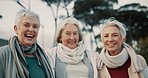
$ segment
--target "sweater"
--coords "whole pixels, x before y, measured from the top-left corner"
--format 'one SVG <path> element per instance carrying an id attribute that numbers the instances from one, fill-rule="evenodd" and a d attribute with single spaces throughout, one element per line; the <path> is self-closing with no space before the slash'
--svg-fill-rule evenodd
<path id="1" fill-rule="evenodd" d="M 144 71 L 142 71 L 135 73 L 132 71 L 132 65 L 130 65 L 129 69 L 128 67 L 128 72 L 129 78 L 147 78 L 143 76 L 147 75 L 142 72 Z M 111 78 L 111 77 L 107 68 L 106 65 L 103 65 L 102 69 L 98 69 L 98 75 L 99 77 L 97 78 Z M 142 63 L 139 63 L 143 66 L 141 67 L 147 67 L 145 59 L 140 55 L 137 55 L 137 59 Z M 116 74 L 118 74 L 117 72 Z M 148 73 L 148 70 L 147 71 Z M 146 71 L 145 70 L 145 72 L 146 72 Z"/>
<path id="2" fill-rule="evenodd" d="M 123 65 L 117 68 L 109 68 L 107 67 L 108 70 L 110 74 L 111 78 L 129 78 L 128 73 L 128 69 L 130 66 L 130 57 Z"/>

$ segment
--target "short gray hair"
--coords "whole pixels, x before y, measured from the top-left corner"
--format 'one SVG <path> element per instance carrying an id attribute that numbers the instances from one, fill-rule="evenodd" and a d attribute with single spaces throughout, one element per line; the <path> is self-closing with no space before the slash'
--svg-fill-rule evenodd
<path id="1" fill-rule="evenodd" d="M 112 25 L 118 26 L 117 27 L 119 30 L 122 37 L 122 39 L 126 37 L 126 34 L 125 25 L 117 20 L 113 17 L 108 18 L 110 19 L 104 21 L 104 22 L 101 26 L 101 34 L 100 32 L 101 36 L 101 40 L 103 40 L 103 32 L 104 28 Z"/>
<path id="2" fill-rule="evenodd" d="M 15 24 L 18 25 L 21 23 L 22 19 L 22 17 L 26 16 L 31 17 L 36 17 L 39 22 L 40 25 L 40 19 L 38 14 L 32 11 L 26 9 L 22 9 L 18 11 L 16 16 L 15 19 Z"/>
<path id="3" fill-rule="evenodd" d="M 69 17 L 65 19 L 60 22 L 57 28 L 56 37 L 56 41 L 57 43 L 61 43 L 61 39 L 60 41 L 63 30 L 64 29 L 66 24 L 72 24 L 76 25 L 77 29 L 78 27 L 79 38 L 79 42 L 82 41 L 83 37 L 82 39 L 82 32 L 81 32 L 79 24 L 77 19 L 73 17 Z"/>

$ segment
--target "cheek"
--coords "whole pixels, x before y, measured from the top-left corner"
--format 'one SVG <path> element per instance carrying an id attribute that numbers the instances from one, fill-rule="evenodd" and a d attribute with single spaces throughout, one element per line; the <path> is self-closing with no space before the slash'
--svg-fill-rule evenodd
<path id="1" fill-rule="evenodd" d="M 75 38 L 78 42 L 80 38 L 79 37 L 75 37 Z"/>
<path id="2" fill-rule="evenodd" d="M 76 38 L 78 41 L 83 39 L 81 38 L 83 37 L 80 37 L 79 33 L 76 37 Z"/>
<path id="3" fill-rule="evenodd" d="M 103 38 L 102 41 L 104 44 L 108 41 L 107 40 Z"/>
<path id="4" fill-rule="evenodd" d="M 65 47 L 68 43 L 68 41 L 64 39 L 64 40 L 61 41 L 64 46 L 65 44 Z"/>
<path id="5" fill-rule="evenodd" d="M 60 39 L 63 44 L 66 44 L 68 40 L 68 38 L 63 36 L 61 39 Z"/>
<path id="6" fill-rule="evenodd" d="M 38 34 L 39 30 L 40 29 L 34 29 L 35 33 Z"/>
<path id="7" fill-rule="evenodd" d="M 116 38 L 115 40 L 120 43 L 123 43 L 123 39 L 121 38 Z"/>

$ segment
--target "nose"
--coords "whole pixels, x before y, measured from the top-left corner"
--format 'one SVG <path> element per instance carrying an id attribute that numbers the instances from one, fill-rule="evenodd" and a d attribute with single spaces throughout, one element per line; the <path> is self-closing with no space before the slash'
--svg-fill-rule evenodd
<path id="1" fill-rule="evenodd" d="M 74 39 L 74 35 L 72 33 L 70 36 L 70 39 Z"/>
<path id="2" fill-rule="evenodd" d="M 112 41 L 113 39 L 112 35 L 111 37 L 110 35 L 108 38 L 108 41 Z"/>
<path id="3" fill-rule="evenodd" d="M 33 26 L 30 26 L 29 29 L 29 31 L 34 31 L 34 30 Z"/>

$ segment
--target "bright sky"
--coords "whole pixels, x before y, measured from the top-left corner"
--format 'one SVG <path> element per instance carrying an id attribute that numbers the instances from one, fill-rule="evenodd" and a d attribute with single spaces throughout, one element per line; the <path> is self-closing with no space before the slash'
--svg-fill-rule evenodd
<path id="1" fill-rule="evenodd" d="M 54 24 L 53 13 L 52 15 L 50 8 L 46 5 L 45 1 L 44 3 L 40 0 L 30 0 L 31 2 L 31 7 L 30 9 L 35 12 L 39 14 L 41 22 L 43 28 L 41 28 L 39 33 L 38 42 L 40 45 L 44 47 L 44 49 L 51 47 L 52 47 L 54 32 L 54 26 L 55 28 Z M 12 36 L 15 35 L 13 28 L 15 16 L 19 9 L 21 9 L 23 8 L 14 1 L 10 0 L 0 0 L 0 15 L 4 16 L 2 17 L 4 18 L 0 19 L 0 38 L 5 39 L 9 40 L 8 39 Z M 142 5 L 148 6 L 148 1 L 144 0 L 118 0 L 119 3 L 115 5 L 115 8 L 119 8 L 119 7 L 124 5 L 124 4 L 136 2 L 134 3 L 140 3 Z M 65 11 L 63 10 L 61 10 L 60 13 L 65 13 Z M 73 6 L 68 7 L 70 8 Z"/>

